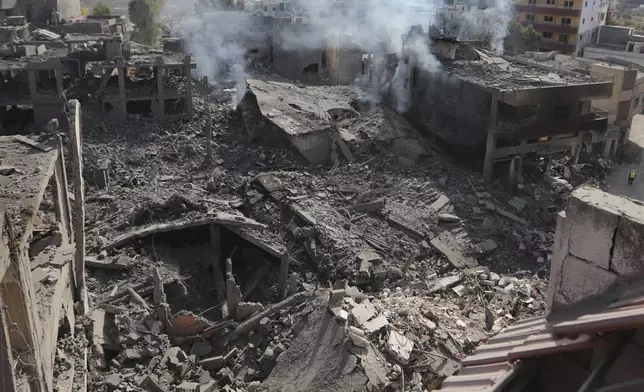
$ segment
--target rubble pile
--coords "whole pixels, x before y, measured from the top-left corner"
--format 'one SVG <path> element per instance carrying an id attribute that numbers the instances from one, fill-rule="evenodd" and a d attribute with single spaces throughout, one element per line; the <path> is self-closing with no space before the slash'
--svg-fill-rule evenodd
<path id="1" fill-rule="evenodd" d="M 91 384 L 104 390 L 254 390 L 263 386 L 285 390 L 323 390 L 335 382 L 339 391 L 366 385 L 373 389 L 414 385 L 430 390 L 458 368 L 459 360 L 481 342 L 516 320 L 544 312 L 545 284 L 556 215 L 565 198 L 547 184 L 526 183 L 513 193 L 499 183 L 487 184 L 476 174 L 452 164 L 427 144 L 395 111 L 378 105 L 366 107 L 359 117 L 341 118 L 335 126 L 351 153 L 352 161 L 342 153 L 333 165 L 309 165 L 295 149 L 287 144 L 256 143 L 247 141 L 240 118 L 224 104 L 195 99 L 193 122 L 160 122 L 150 119 L 118 124 L 84 110 L 85 176 L 88 185 L 87 204 L 88 287 L 94 308 L 90 358 Z M 208 233 L 197 224 L 222 215 L 221 276 L 213 275 L 213 250 Z M 322 365 L 334 357 L 341 377 L 332 378 Z M 311 355 L 311 377 L 298 377 L 297 366 L 306 366 L 305 355 Z M 322 331 L 321 322 L 329 317 L 340 327 Z M 289 267 L 285 287 L 280 272 L 285 259 Z M 310 344 L 318 338 L 327 343 Z"/>

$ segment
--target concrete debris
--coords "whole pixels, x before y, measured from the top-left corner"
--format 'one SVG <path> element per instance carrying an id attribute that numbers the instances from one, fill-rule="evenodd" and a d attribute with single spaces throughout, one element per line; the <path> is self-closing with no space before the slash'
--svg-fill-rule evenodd
<path id="1" fill-rule="evenodd" d="M 264 306 L 260 303 L 253 303 L 241 302 L 237 304 L 236 309 L 235 317 L 237 321 L 243 321 L 247 319 L 256 313 L 260 312 L 264 310 Z"/>
<path id="2" fill-rule="evenodd" d="M 452 214 L 442 213 L 444 214 L 439 214 L 438 217 L 439 221 L 447 223 L 457 223 L 461 221 L 461 219 L 457 216 Z"/>
<path id="3" fill-rule="evenodd" d="M 406 364 L 409 362 L 414 345 L 413 341 L 402 334 L 392 329 L 389 333 L 386 344 L 386 349 L 389 354 L 397 361 L 402 364 Z"/>
<path id="4" fill-rule="evenodd" d="M 508 201 L 508 204 L 515 208 L 516 212 L 520 212 L 526 207 L 527 203 L 528 202 L 523 199 L 515 196 L 516 197 L 514 197 Z"/>
<path id="5" fill-rule="evenodd" d="M 498 245 L 493 240 L 489 239 L 488 239 L 481 243 L 481 247 L 482 251 L 484 254 L 488 254 L 492 252 L 498 248 Z"/>
<path id="6" fill-rule="evenodd" d="M 380 330 L 388 325 L 388 321 L 384 315 L 379 315 L 379 316 L 365 323 L 364 323 L 363 327 L 366 332 L 370 334 Z"/>
<path id="7" fill-rule="evenodd" d="M 365 302 L 352 309 L 351 312 L 355 320 L 358 325 L 363 325 L 372 318 L 375 314 L 375 308 L 370 302 Z"/>
<path id="8" fill-rule="evenodd" d="M 430 244 L 439 252 L 456 268 L 472 267 L 477 265 L 477 261 L 470 257 L 465 255 L 453 245 L 457 242 L 453 239 L 450 239 L 448 235 L 446 235 L 441 238 L 437 237 L 431 240 Z"/>
<path id="9" fill-rule="evenodd" d="M 429 206 L 430 209 L 435 212 L 439 212 L 445 208 L 450 202 L 450 200 L 447 196 L 443 195 L 439 195 L 441 196 Z"/>
<path id="10" fill-rule="evenodd" d="M 453 164 L 390 106 L 376 103 L 357 86 L 321 86 L 274 81 L 260 68 L 246 91 L 240 91 L 239 114 L 232 110 L 222 86 L 232 89 L 235 81 L 193 81 L 192 121 L 167 122 L 143 118 L 116 124 L 88 109 L 83 115 L 84 171 L 91 186 L 86 186 L 87 292 L 96 308 L 80 321 L 90 332 L 88 360 L 91 373 L 88 390 L 169 392 L 176 389 L 193 392 L 274 390 L 293 391 L 354 390 L 402 390 L 427 389 L 458 368 L 458 359 L 509 324 L 544 313 L 545 287 L 557 216 L 575 182 L 577 168 L 570 166 L 570 181 L 548 175 L 544 184 L 526 176 L 510 190 L 503 181 L 487 182 L 478 174 Z M 62 243 L 65 236 L 49 222 L 56 212 L 50 199 L 45 201 L 30 245 L 44 257 L 52 239 Z M 58 282 L 53 259 L 31 266 L 37 297 Z M 0 184 L 22 176 L 15 162 L 1 161 Z M 19 145 L 41 152 L 48 145 L 28 139 Z"/>

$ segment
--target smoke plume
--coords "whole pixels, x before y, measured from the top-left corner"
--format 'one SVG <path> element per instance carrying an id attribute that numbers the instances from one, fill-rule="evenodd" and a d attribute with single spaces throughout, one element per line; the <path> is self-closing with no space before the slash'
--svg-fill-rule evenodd
<path id="1" fill-rule="evenodd" d="M 267 1 L 263 2 L 246 3 L 246 11 L 218 11 L 213 9 L 188 15 L 188 8 L 195 8 L 192 3 L 176 0 L 165 9 L 182 10 L 181 18 L 173 17 L 179 24 L 177 35 L 184 39 L 188 50 L 198 63 L 197 73 L 214 81 L 218 80 L 225 74 L 234 78 L 240 93 L 244 88 L 245 72 L 254 61 L 248 59 L 267 60 L 270 56 L 270 35 L 274 36 L 272 41 L 283 50 L 292 51 L 302 50 L 323 51 L 327 48 L 330 37 L 349 37 L 349 41 L 361 48 L 366 53 L 381 55 L 402 52 L 402 37 L 409 32 L 410 27 L 420 25 L 426 33 L 432 25 L 446 30 L 445 16 L 457 15 L 460 23 L 445 33 L 455 34 L 461 39 L 474 39 L 487 34 L 491 47 L 497 52 L 501 52 L 508 22 L 512 16 L 510 0 L 495 0 L 485 11 L 474 7 L 469 11 L 446 8 L 442 2 L 406 3 L 395 0 L 340 1 L 334 0 L 296 0 L 275 4 Z M 440 69 L 440 63 L 432 53 L 426 39 L 409 41 L 405 50 L 424 71 L 432 72 Z M 274 25 L 267 24 L 261 14 L 274 12 L 299 18 L 308 26 L 304 33 L 301 29 L 278 28 Z M 407 69 L 401 60 L 395 72 L 386 82 L 397 96 L 405 90 Z M 404 110 L 405 97 L 399 96 L 402 105 L 400 109 Z M 382 69 L 382 64 L 371 64 Z"/>

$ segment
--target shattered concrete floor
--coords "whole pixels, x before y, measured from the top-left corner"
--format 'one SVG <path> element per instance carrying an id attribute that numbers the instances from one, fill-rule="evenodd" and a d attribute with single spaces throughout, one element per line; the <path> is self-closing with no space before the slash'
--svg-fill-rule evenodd
<path id="1" fill-rule="evenodd" d="M 392 109 L 378 105 L 338 124 L 355 159 L 322 166 L 308 164 L 292 146 L 249 142 L 244 134 L 240 117 L 225 103 L 207 103 L 197 95 L 193 122 L 159 122 L 145 117 L 118 125 L 84 107 L 84 153 L 87 199 L 88 283 L 93 310 L 90 343 L 90 390 L 240 390 L 399 390 L 402 383 L 430 391 L 458 368 L 458 361 L 479 343 L 517 319 L 542 314 L 556 212 L 566 196 L 542 185 L 526 184 L 516 195 L 506 191 L 501 183 L 485 184 L 479 174 L 454 164 L 424 140 Z M 201 219 L 216 213 L 242 214 L 267 228 L 222 227 L 221 260 L 231 258 L 233 277 L 245 299 L 243 316 L 220 320 L 224 304 L 217 303 L 208 230 L 199 227 L 160 233 L 113 246 L 120 235 L 158 223 Z M 285 252 L 291 257 L 287 300 L 279 302 L 280 255 Z M 206 109 L 212 113 L 212 161 L 206 162 Z M 96 188 L 96 171 L 109 159 L 109 187 Z M 313 371 L 305 377 L 298 377 L 308 360 Z M 164 288 L 163 301 L 158 298 L 159 281 Z"/>

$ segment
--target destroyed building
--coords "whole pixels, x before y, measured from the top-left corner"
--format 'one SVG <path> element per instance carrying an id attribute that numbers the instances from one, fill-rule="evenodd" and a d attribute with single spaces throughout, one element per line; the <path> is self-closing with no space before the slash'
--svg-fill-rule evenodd
<path id="1" fill-rule="evenodd" d="M 57 0 L 49 1 L 17 0 L 3 1 L 0 5 L 0 24 L 7 18 L 21 16 L 25 18 L 27 22 L 42 26 L 50 24 L 54 24 L 75 19 L 81 17 L 81 5 L 79 0 Z"/>
<path id="2" fill-rule="evenodd" d="M 2 124 L 5 134 L 23 131 L 32 123 L 38 126 L 46 124 L 54 117 L 62 123 L 64 119 L 64 103 L 67 98 L 79 97 L 85 99 L 89 97 L 107 112 L 111 112 L 124 119 L 127 113 L 162 117 L 168 115 L 190 115 L 192 110 L 191 73 L 197 64 L 189 56 L 162 53 L 130 42 L 122 33 L 103 33 L 104 29 L 92 30 L 85 34 L 66 33 L 62 36 L 44 29 L 29 30 L 28 24 L 0 26 L 7 40 L 0 45 L 0 99 Z M 105 21 L 101 19 L 96 26 L 102 26 Z M 89 23 L 80 23 L 84 27 L 89 27 Z"/>
<path id="3" fill-rule="evenodd" d="M 84 253 L 84 237 L 72 223 L 72 205 L 75 215 L 79 216 L 78 203 L 69 203 L 74 199 L 68 190 L 65 159 L 60 139 L 35 140 L 22 136 L 0 136 L 0 233 L 3 239 L 0 243 L 0 341 L 0 378 L 3 391 L 45 391 L 83 383 L 82 376 L 74 378 L 74 369 L 60 369 L 54 364 L 59 334 L 68 333 L 74 336 L 76 304 L 85 303 L 79 296 L 84 278 L 84 267 L 79 265 L 77 256 Z M 73 149 L 74 175 L 77 179 L 81 172 L 78 156 L 80 145 Z M 82 374 L 84 369 L 76 367 L 77 374 Z M 77 143 L 80 133 L 71 137 Z M 84 336 L 77 336 L 79 342 L 84 341 Z"/>
<path id="4" fill-rule="evenodd" d="M 395 105 L 403 110 L 410 121 L 437 139 L 464 151 L 464 155 L 484 156 L 483 172 L 488 179 L 492 176 L 495 162 L 512 161 L 510 177 L 514 176 L 521 166 L 520 160 L 527 155 L 536 153 L 546 155 L 554 152 L 571 151 L 576 160 L 586 144 L 602 143 L 606 137 L 607 117 L 591 112 L 591 100 L 611 98 L 613 87 L 612 76 L 588 76 L 572 72 L 556 73 L 533 64 L 495 56 L 473 48 L 476 60 L 457 57 L 459 43 L 448 37 L 432 35 L 413 28 L 403 39 L 402 63 L 404 79 L 399 81 L 402 91 L 394 91 Z M 430 52 L 440 60 L 432 62 Z M 418 46 L 428 48 L 419 53 Z"/>

